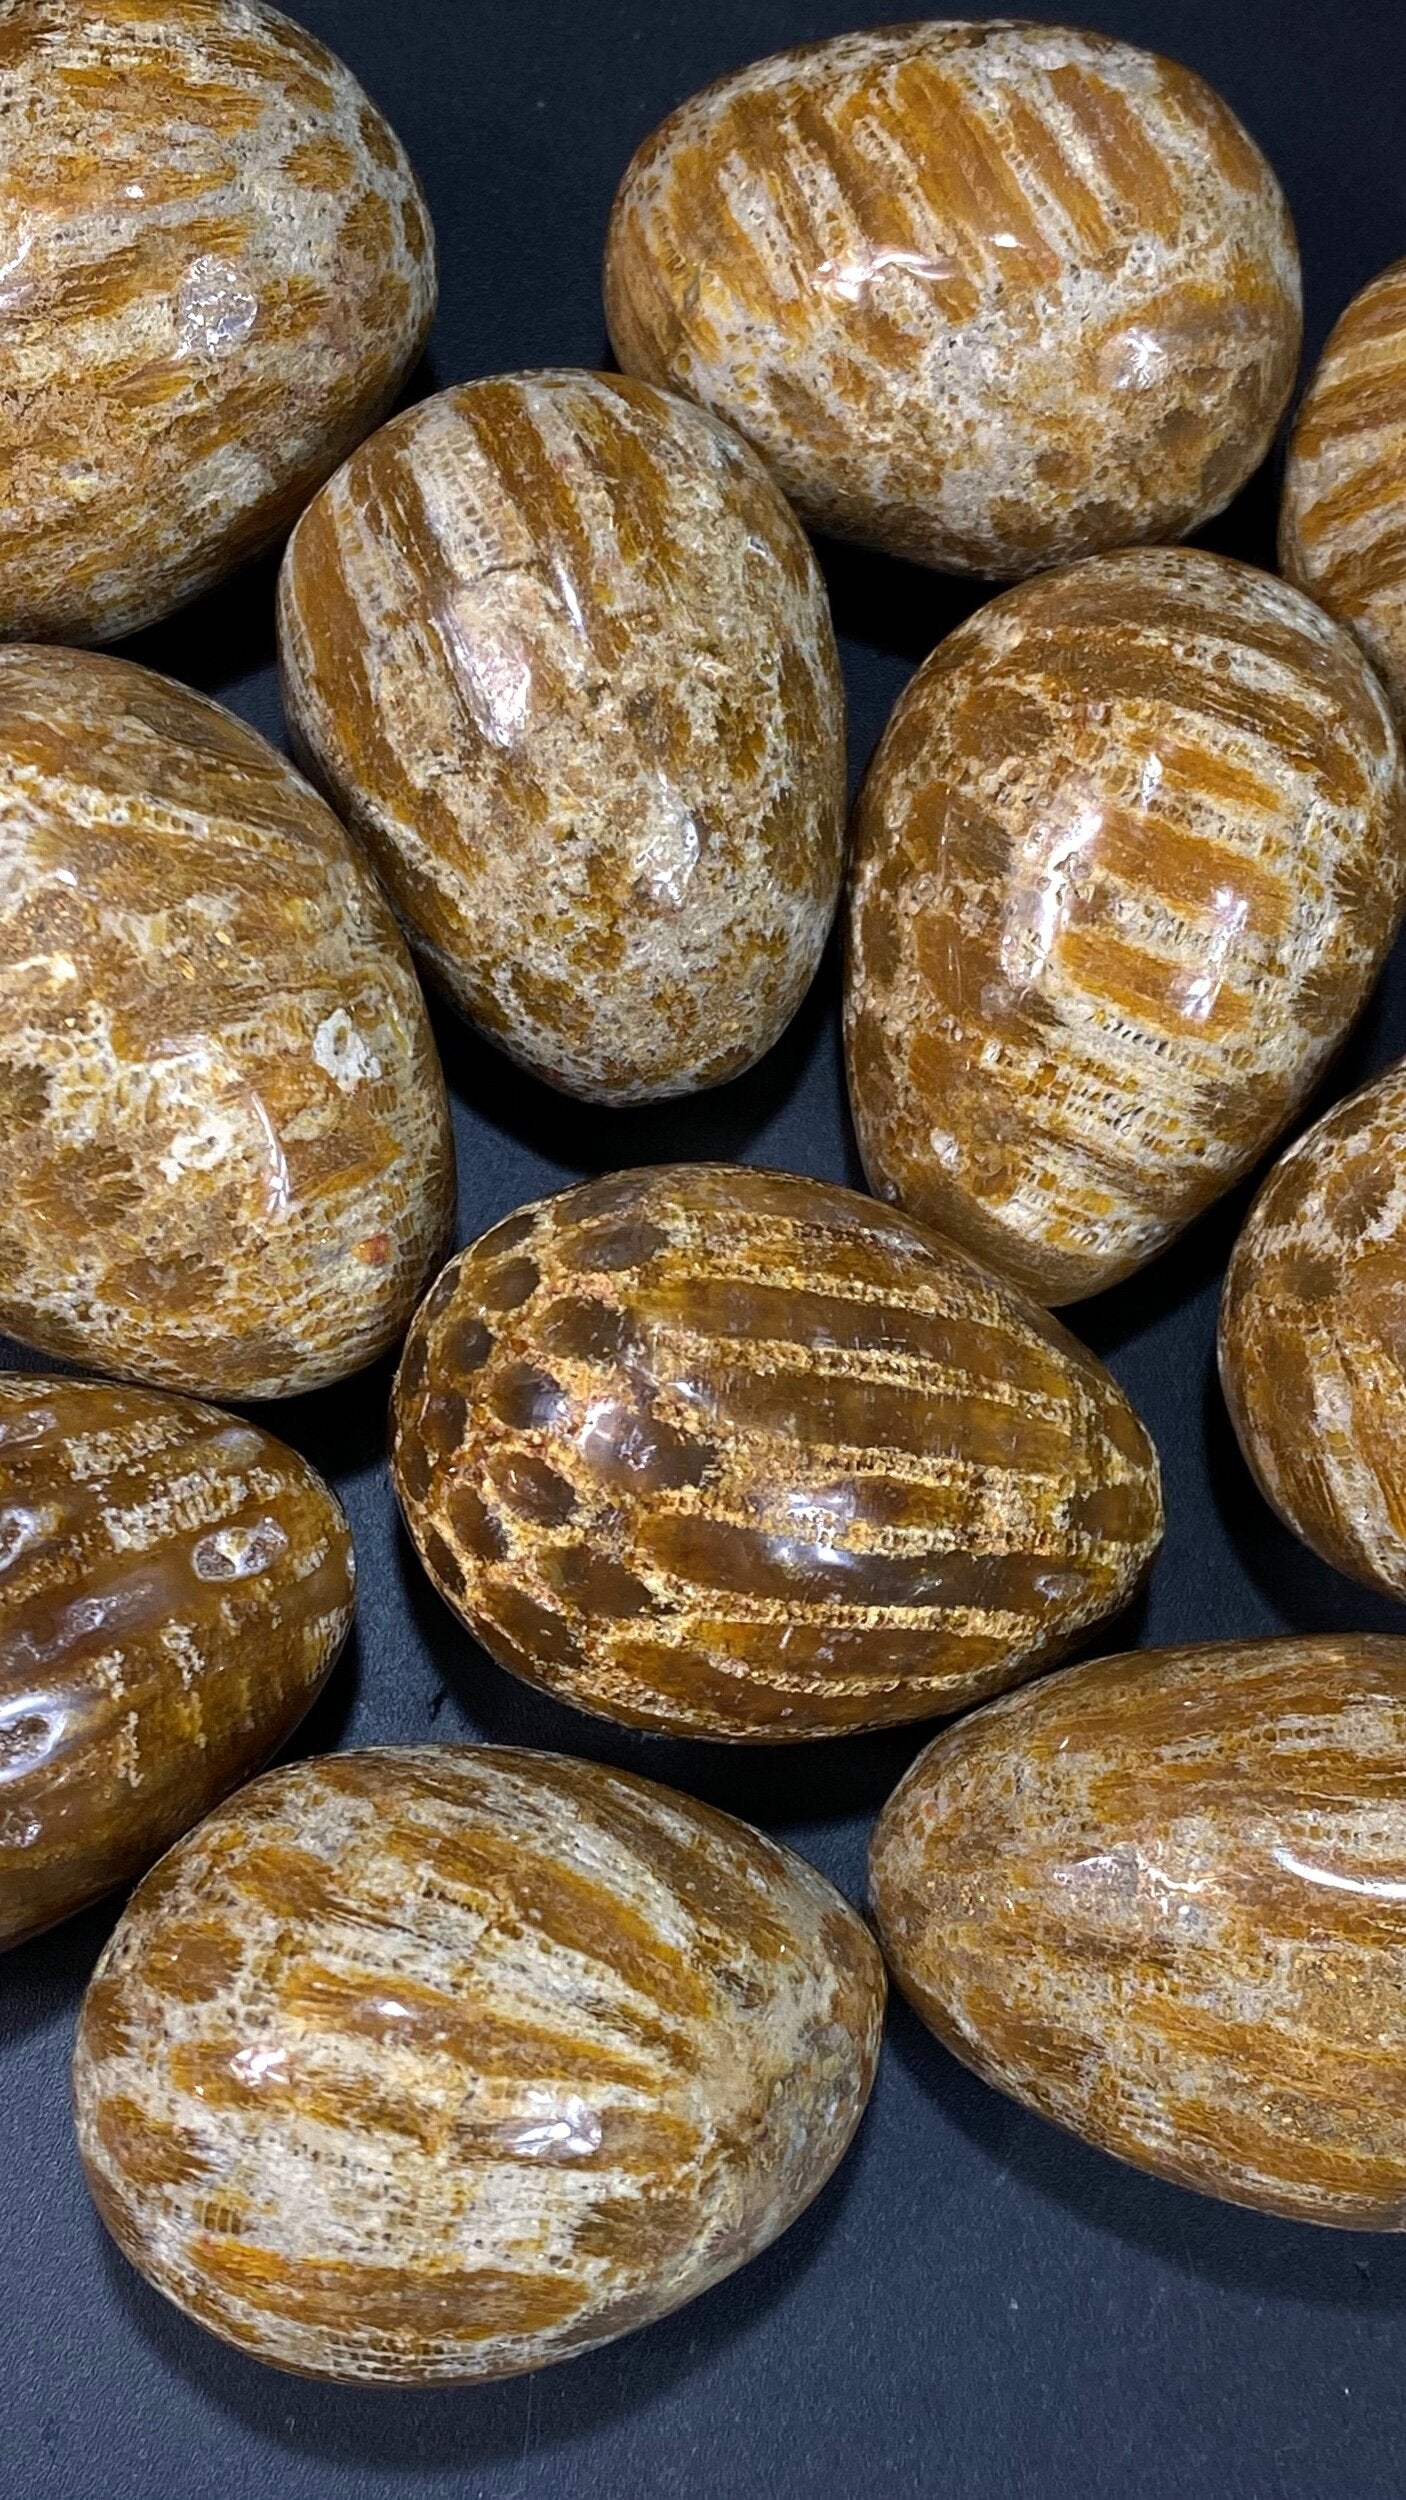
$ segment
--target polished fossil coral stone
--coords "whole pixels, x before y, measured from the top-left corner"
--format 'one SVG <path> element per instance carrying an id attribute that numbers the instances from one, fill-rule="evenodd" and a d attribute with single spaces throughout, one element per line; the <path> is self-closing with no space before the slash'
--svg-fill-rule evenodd
<path id="1" fill-rule="evenodd" d="M 1162 1516 L 1156 1452 L 1109 1373 L 1045 1314 L 948 1244 L 849 1191 L 790 1175 L 703 1164 L 629 1173 L 579 1187 L 509 1219 L 450 1263 L 408 1337 L 394 1399 L 393 1476 L 412 1534 L 435 1584 L 502 1664 L 580 1707 L 628 1723 L 694 1736 L 786 1742 L 949 1712 L 1035 1671 L 1127 1599 L 1161 1537 Z"/>
<path id="2" fill-rule="evenodd" d="M 410 410 L 362 448 L 301 519 L 283 567 L 279 627 L 287 712 L 301 747 L 375 857 L 422 959 L 457 1006 L 535 1073 L 579 1096 L 621 1103 L 685 1092 L 739 1074 L 777 1039 L 813 976 L 837 902 L 844 840 L 844 702 L 824 585 L 803 534 L 752 452 L 699 411 L 623 377 L 562 370 L 477 381 Z"/>
<path id="3" fill-rule="evenodd" d="M 1298 1142 L 1274 1169 L 1251 1208 L 1228 1270 L 1221 1309 L 1220 1367 L 1226 1398 L 1246 1459 L 1267 1499 L 1292 1530 L 1335 1567 L 1397 1596 L 1406 1595 L 1406 1168 L 1406 1063 L 1400 1063 L 1336 1107 Z"/>
<path id="4" fill-rule="evenodd" d="M 1406 777 L 1386 702 L 1350 636 L 1277 579 L 1204 552 L 1157 548 L 1101 557 L 1021 586 L 980 609 L 940 645 L 903 694 L 864 785 L 856 821 L 846 1020 L 851 1103 L 870 1185 L 964 1242 L 1045 1302 L 1069 1302 L 1114 1283 L 1151 1258 L 1253 1163 L 1311 1089 L 1382 966 L 1406 900 Z"/>
<path id="5" fill-rule="evenodd" d="M 921 1756 L 883 1811 L 872 1848 L 872 1895 L 891 1969 L 904 1993 L 945 2045 L 986 2080 L 1109 2152 L 1179 2183 L 1289 2217 L 1356 2228 L 1406 2229 L 1406 1905 L 1401 1874 L 1406 1862 L 1406 1640 L 1362 1637 L 1275 1640 L 1144 1652 L 1085 1663 L 994 1704 L 941 1735 Z"/>
<path id="6" fill-rule="evenodd" d="M 280 1745 L 314 1700 L 342 1644 L 353 1613 L 354 1563 L 349 1529 L 336 1498 L 308 1464 L 265 1432 L 210 1407 L 149 1392 L 59 1378 L 0 1376 L 0 1948 L 18 1943 L 135 1875 Z"/>
<path id="7" fill-rule="evenodd" d="M 397 1339 L 444 1241 L 453 1205 L 453 1150 L 443 1083 L 416 978 L 384 899 L 332 814 L 264 740 L 210 701 L 130 663 L 54 648 L 0 648 L 0 1326 L 46 1353 L 173 1388 L 246 1399 L 284 1395 L 346 1376 Z"/>
<path id="8" fill-rule="evenodd" d="M 148 623 L 210 585 L 287 528 L 309 495 L 389 406 L 422 345 L 435 307 L 434 247 L 424 203 L 399 143 L 343 65 L 284 15 L 246 0 L 8 0 L 0 27 L 0 204 L 6 388 L 0 403 L 0 635 L 80 641 L 110 640 Z"/>
<path id="9" fill-rule="evenodd" d="M 489 2379 L 564 2358 L 655 2320 L 747 2261 L 786 2228 L 835 2168 L 863 2112 L 878 2054 L 885 1984 L 879 1954 L 860 1919 L 814 1869 L 743 1824 L 652 1783 L 580 1761 L 507 1749 L 426 1747 L 341 1754 L 268 1775 L 224 1806 L 145 1879 L 98 1966 L 79 2021 L 74 2088 L 80 2149 L 101 2215 L 130 2260 L 195 2319 L 268 2363 L 317 2377 L 403 2384 Z"/>
<path id="10" fill-rule="evenodd" d="M 1275 176 L 1221 98 L 1191 72 L 1123 43 L 1054 26 L 936 23 L 863 32 L 776 56 L 725 78 L 676 110 L 636 154 L 617 197 L 606 254 L 606 306 L 613 344 L 625 369 L 692 395 L 750 437 L 809 522 L 952 571 L 1007 575 L 1137 539 L 1180 535 L 1224 506 L 1265 455 L 1292 385 L 1301 337 L 1299 266 L 1291 222 Z"/>
<path id="11" fill-rule="evenodd" d="M 1406 709 L 1406 263 L 1403 259 L 1380 274 L 1348 306 L 1331 334 L 1295 421 L 1287 460 L 1280 524 L 1280 563 L 1285 574 L 1355 632 L 1388 688 L 1400 716 Z"/>

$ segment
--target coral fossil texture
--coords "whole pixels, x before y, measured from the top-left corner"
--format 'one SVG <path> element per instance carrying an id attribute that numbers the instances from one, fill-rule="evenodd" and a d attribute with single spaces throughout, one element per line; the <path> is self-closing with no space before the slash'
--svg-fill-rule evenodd
<path id="1" fill-rule="evenodd" d="M 1274 2213 L 1355 2228 L 1406 2228 L 1406 2108 L 1399 2083 L 1406 2049 L 1406 1857 L 1406 1641 L 1362 1637 L 1287 1639 L 1131 1654 L 1076 1666 L 969 1718 L 931 1744 L 886 1806 L 873 1842 L 873 1898 L 891 1967 L 906 1995 L 947 2046 L 986 2079 L 1113 2154 L 1184 2184 Z"/>
<path id="2" fill-rule="evenodd" d="M 903 694 L 866 780 L 857 815 L 846 1008 L 851 1102 L 870 1184 L 965 1242 L 1047 1302 L 1068 1302 L 1115 1282 L 1148 1259 L 1250 1166 L 1309 1092 L 1385 961 L 1406 899 L 1406 784 L 1398 741 L 1381 691 L 1348 633 L 1274 577 L 1196 550 L 1149 549 L 1098 558 L 1030 582 L 984 606 L 941 644 Z"/>
<path id="3" fill-rule="evenodd" d="M 811 1180 L 745 1168 L 679 1165 L 587 1183 L 503 1223 L 449 1266 L 415 1320 L 396 1385 L 393 1469 L 412 1534 L 435 1582 L 500 1662 L 587 1710 L 676 1733 L 785 1742 L 952 1710 L 1036 1670 L 1129 1596 L 1161 1535 L 1157 1457 L 1110 1375 L 1044 1313 L 946 1243 L 853 1193 Z"/>
<path id="4" fill-rule="evenodd" d="M 208 700 L 126 662 L 54 648 L 0 647 L 0 1326 L 47 1353 L 180 1389 L 239 1399 L 284 1395 L 346 1376 L 399 1335 L 447 1232 L 453 1201 L 453 1150 L 443 1083 L 416 978 L 385 901 L 332 813 L 264 740 Z"/>
<path id="5" fill-rule="evenodd" d="M 623 377 L 550 370 L 471 383 L 408 411 L 362 448 L 305 514 L 290 545 L 280 592 L 281 645 L 287 710 L 302 750 L 375 856 L 423 961 L 456 1004 L 533 1071 L 580 1096 L 621 1103 L 688 1091 L 738 1074 L 776 1040 L 814 973 L 838 896 L 844 829 L 844 700 L 824 585 L 804 535 L 753 453 L 702 412 Z"/>
<path id="6" fill-rule="evenodd" d="M 80 2020 L 74 2078 L 80 2148 L 101 2213 L 128 2256 L 193 2317 L 266 2361 L 318 2377 L 406 2384 L 494 2377 L 562 2358 L 649 2322 L 747 2261 L 786 2227 L 832 2172 L 859 2121 L 877 2061 L 884 1992 L 881 1960 L 864 1924 L 815 1870 L 741 1823 L 654 1784 L 576 1760 L 499 1748 L 417 1748 L 341 1754 L 269 1775 L 222 1808 L 145 1880 L 97 1968 Z"/>
<path id="7" fill-rule="evenodd" d="M 1406 260 L 1386 269 L 1351 302 L 1334 328 L 1295 420 L 1286 467 L 1280 527 L 1280 562 L 1286 575 L 1354 630 L 1387 685 L 1400 715 L 1406 708 Z"/>
<path id="8" fill-rule="evenodd" d="M 0 1378 L 0 1947 L 22 1940 L 137 1872 L 279 1746 L 318 1693 L 351 1621 L 354 1569 L 350 1534 L 337 1501 L 309 1466 L 268 1434 L 205 1405 L 111 1385 L 17 1375 Z"/>
<path id="9" fill-rule="evenodd" d="M 285 530 L 309 494 L 389 405 L 425 339 L 435 303 L 434 246 L 423 201 L 399 143 L 343 65 L 292 21 L 248 0 L 10 0 L 0 20 L 0 303 L 5 329 L 6 387 L 0 406 L 0 632 L 22 637 L 104 641 L 135 630 L 206 587 Z"/>
<path id="10" fill-rule="evenodd" d="M 1243 1450 L 1266 1496 L 1292 1529 L 1337 1568 L 1398 1596 L 1406 1593 L 1406 1192 L 1401 1145 L 1406 1129 L 1406 1065 L 1399 1064 L 1338 1105 L 1289 1151 L 1262 1188 L 1240 1235 L 1227 1275 L 1221 1311 L 1220 1364 L 1226 1396 Z"/>
<path id="11" fill-rule="evenodd" d="M 620 187 L 607 246 L 606 301 L 612 340 L 625 369 L 689 393 L 747 434 L 810 522 L 955 571 L 1007 575 L 1145 537 L 1174 538 L 1224 506 L 1265 455 L 1292 384 L 1300 345 L 1300 280 L 1292 226 L 1275 176 L 1222 100 L 1191 72 L 1120 42 L 1059 27 L 936 23 L 853 34 L 751 65 L 683 104 L 639 150 Z"/>

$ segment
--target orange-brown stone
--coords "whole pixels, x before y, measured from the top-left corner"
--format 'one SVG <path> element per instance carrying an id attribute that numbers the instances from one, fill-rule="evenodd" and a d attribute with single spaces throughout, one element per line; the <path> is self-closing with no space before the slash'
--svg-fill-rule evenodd
<path id="1" fill-rule="evenodd" d="M 776 1040 L 813 976 L 837 902 L 844 844 L 844 701 L 821 574 L 798 524 L 752 451 L 699 410 L 620 376 L 561 370 L 476 381 L 414 407 L 364 445 L 305 513 L 289 545 L 279 593 L 285 706 L 300 749 L 373 855 L 430 977 L 507 1052 L 565 1091 L 616 1104 L 683 1093 L 738 1075 Z"/>
<path id="2" fill-rule="evenodd" d="M 0 636 L 109 641 L 165 614 L 282 534 L 315 488 L 390 406 L 428 331 L 436 296 L 434 247 L 424 202 L 400 145 L 345 67 L 314 39 L 260 0 L 8 0 L 2 28 L 5 148 L 0 169 L 5 386 L 0 405 Z"/>
<path id="3" fill-rule="evenodd" d="M 567 2357 L 663 2315 L 747 2261 L 791 2223 L 841 2159 L 869 2095 L 879 2048 L 885 1982 L 877 1948 L 855 1913 L 814 1869 L 746 1826 L 655 1784 L 584 1762 L 502 1748 L 413 1748 L 335 1755 L 267 1775 L 208 1818 L 138 1890 L 99 1964 L 80 2018 L 74 2077 L 79 2146 L 99 2210 L 129 2259 L 193 2318 L 268 2363 L 315 2377 L 406 2386 L 491 2378 Z"/>
<path id="4" fill-rule="evenodd" d="M 1359 2229 L 1406 2229 L 1406 2108 L 1399 2084 L 1406 2051 L 1406 1640 L 1297 1638 L 1127 1654 L 1074 1667 L 976 1713 L 930 1745 L 885 1807 L 873 1843 L 871 1892 L 896 1981 L 943 2043 L 990 2083 L 1109 2152 L 1179 2183 L 1276 2214 Z"/>
<path id="5" fill-rule="evenodd" d="M 1127 1599 L 1161 1537 L 1156 1453 L 1110 1375 L 1043 1312 L 949 1244 L 848 1190 L 788 1175 L 699 1164 L 622 1174 L 563 1193 L 491 1232 L 447 1268 L 412 1326 L 395 1391 L 393 1472 L 410 1529 L 435 1584 L 502 1664 L 582 1708 L 635 1725 L 723 1739 L 794 1741 L 951 1711 L 1037 1670 Z"/>
<path id="6" fill-rule="evenodd" d="M 939 646 L 902 695 L 867 776 L 856 815 L 846 1014 L 850 1099 L 870 1185 L 987 1257 L 1042 1301 L 1067 1303 L 1111 1285 L 1151 1258 L 1252 1165 L 1308 1094 L 1382 967 L 1406 902 L 1406 773 L 1388 705 L 1350 635 L 1272 576 L 1197 550 L 1133 549 L 1036 578 L 982 607 Z"/>
<path id="7" fill-rule="evenodd" d="M 306 1463 L 267 1433 L 210 1407 L 153 1393 L 67 1379 L 0 1376 L 0 1948 L 19 1942 L 138 1873 L 282 1743 L 320 1690 L 352 1619 L 354 1564 L 349 1529 L 334 1495 Z M 170 1984 L 179 1990 L 222 1959 L 218 1926 L 197 1926 L 171 1944 Z"/>
<path id="8" fill-rule="evenodd" d="M 1028 23 L 936 23 L 872 29 L 774 56 L 726 77 L 679 107 L 637 151 L 615 201 L 604 286 L 611 337 L 624 369 L 697 398 L 753 440 L 809 522 L 957 572 L 1010 576 L 1108 546 L 1180 535 L 1224 506 L 1265 455 L 1292 385 L 1300 344 L 1300 277 L 1292 225 L 1275 175 L 1221 98 L 1189 70 L 1107 37 Z"/>
<path id="9" fill-rule="evenodd" d="M 130 663 L 52 647 L 0 647 L 0 1327 L 43 1352 L 166 1387 L 237 1399 L 283 1396 L 347 1376 L 396 1341 L 446 1237 L 453 1207 L 453 1148 L 444 1087 L 420 991 L 388 905 L 335 816 L 266 741 L 210 701 Z"/>

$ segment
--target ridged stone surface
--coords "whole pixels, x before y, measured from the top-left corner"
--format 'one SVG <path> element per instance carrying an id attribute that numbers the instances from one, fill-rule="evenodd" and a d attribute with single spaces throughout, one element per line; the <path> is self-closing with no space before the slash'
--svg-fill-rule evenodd
<path id="1" fill-rule="evenodd" d="M 453 1206 L 453 1148 L 442 1078 L 416 978 L 384 898 L 331 812 L 263 739 L 207 699 L 129 663 L 50 647 L 0 648 L 0 1327 L 45 1353 L 178 1389 L 241 1399 L 286 1395 L 347 1376 L 398 1338 L 446 1236 Z"/>
<path id="2" fill-rule="evenodd" d="M 79 2145 L 99 2210 L 127 2256 L 192 2317 L 266 2362 L 321 2378 L 406 2384 L 490 2378 L 552 2362 L 648 2323 L 746 2262 L 790 2224 L 841 2158 L 865 2105 L 878 2054 L 885 1979 L 864 1924 L 814 1869 L 743 1824 L 654 1784 L 578 1761 L 504 1748 L 415 1748 L 342 1754 L 268 1775 L 220 1810 L 146 1878 L 101 1960 L 83 2006 L 74 2068 Z"/>
<path id="3" fill-rule="evenodd" d="M 1383 965 L 1406 901 L 1406 779 L 1386 700 L 1352 639 L 1300 594 L 1267 574 L 1197 550 L 1151 549 L 1098 558 L 1021 586 L 979 610 L 941 644 L 903 693 L 869 772 L 856 817 L 846 1016 L 851 1105 L 871 1186 L 947 1231 L 1051 1304 L 1088 1296 L 1140 1267 L 1251 1166 L 1310 1091 Z"/>
<path id="4" fill-rule="evenodd" d="M 1406 260 L 1385 269 L 1348 305 L 1330 336 L 1295 420 L 1286 467 L 1280 526 L 1280 563 L 1285 574 L 1354 631 L 1389 689 L 1399 716 L 1406 710 Z"/>
<path id="5" fill-rule="evenodd" d="M 1300 346 L 1300 279 L 1293 229 L 1276 177 L 1221 98 L 1192 72 L 1121 42 L 1055 26 L 937 22 L 848 35 L 750 65 L 682 104 L 638 150 L 617 197 L 606 255 L 606 304 L 612 340 L 624 369 L 693 395 L 752 439 L 812 523 L 953 571 L 1004 576 L 1137 539 L 1177 537 L 1224 506 L 1265 455 L 1292 385 Z"/>
<path id="6" fill-rule="evenodd" d="M 1117 2156 L 1188 2186 L 1275 2214 L 1358 2229 L 1406 2229 L 1406 2109 L 1400 2083 L 1406 2044 L 1406 1640 L 1346 1636 L 1146 1651 L 1078 1666 L 977 1713 L 930 1745 L 891 1799 L 876 1829 L 872 1893 L 892 1972 L 943 2043 L 988 2081 Z"/>
<path id="7" fill-rule="evenodd" d="M 1242 1449 L 1266 1497 L 1294 1532 L 1337 1568 L 1399 1597 L 1406 1593 L 1406 1066 L 1399 1063 L 1335 1108 L 1293 1146 L 1262 1187 L 1241 1233 L 1225 1280 L 1220 1329 L 1220 1374 Z"/>
<path id="8" fill-rule="evenodd" d="M 814 974 L 837 900 L 844 841 L 844 701 L 824 585 L 805 537 L 752 451 L 700 411 L 624 377 L 560 370 L 474 382 L 413 408 L 364 445 L 301 519 L 280 584 L 280 638 L 286 708 L 301 749 L 376 859 L 424 963 L 457 1006 L 535 1073 L 579 1096 L 621 1103 L 686 1092 L 740 1074 L 779 1036 Z"/>
<path id="9" fill-rule="evenodd" d="M 855 1194 L 816 1181 L 740 1167 L 662 1167 L 587 1184 L 510 1218 L 449 1265 L 412 1327 L 394 1394 L 393 1474 L 412 1534 L 435 1583 L 501 1663 L 580 1707 L 632 1724 L 709 1737 L 786 1742 L 952 1711 L 1037 1670 L 1129 1597 L 1162 1534 L 1156 1452 L 1110 1375 L 1043 1312 L 949 1245 Z"/>
<path id="10" fill-rule="evenodd" d="M 286 16 L 248 0 L 10 0 L 0 23 L 0 311 L 4 319 L 6 388 L 0 403 L 0 634 L 33 639 L 110 640 L 160 616 L 278 537 L 324 477 L 390 406 L 428 331 L 436 296 L 434 245 L 423 200 L 399 142 L 343 65 Z"/>
<path id="11" fill-rule="evenodd" d="M 265 1432 L 213 1408 L 156 1394 L 64 1379 L 0 1376 L 0 1948 L 19 1942 L 138 1872 L 279 1746 L 312 1704 L 352 1620 L 354 1565 L 349 1529 L 334 1495 L 304 1461 Z"/>

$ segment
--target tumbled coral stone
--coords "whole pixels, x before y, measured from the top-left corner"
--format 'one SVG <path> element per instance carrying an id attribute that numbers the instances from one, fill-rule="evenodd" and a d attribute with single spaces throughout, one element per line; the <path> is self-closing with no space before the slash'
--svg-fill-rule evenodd
<path id="1" fill-rule="evenodd" d="M 1192 72 L 1121 42 L 1056 26 L 934 23 L 874 29 L 780 54 L 726 77 L 679 107 L 639 149 L 622 182 L 610 227 L 604 289 L 612 342 L 625 369 L 698 398 L 754 441 L 804 516 L 816 525 L 952 571 L 1004 576 L 1137 539 L 1177 537 L 1224 506 L 1265 455 L 1292 385 L 1300 348 L 1300 277 L 1293 229 L 1276 177 L 1221 98 Z"/>
<path id="2" fill-rule="evenodd" d="M 423 199 L 399 142 L 342 63 L 280 12 L 241 0 L 8 0 L 0 43 L 5 139 L 0 178 L 6 389 L 0 403 L 0 635 L 107 641 L 158 618 L 279 537 L 320 482 L 391 404 L 428 331 L 436 295 L 434 246 Z"/>
<path id="3" fill-rule="evenodd" d="M 702 1737 L 785 1741 L 889 1724 L 955 1709 L 1037 1670 L 1127 1599 L 1161 1537 L 1162 1515 L 1156 1452 L 1109 1373 L 1044 1313 L 947 1243 L 845 1189 L 790 1175 L 701 1164 L 627 1173 L 577 1188 L 508 1220 L 450 1264 L 415 1319 L 395 1389 L 393 1474 L 412 1535 L 436 1585 L 500 1663 L 577 1706 L 626 1723 Z"/>
<path id="4" fill-rule="evenodd" d="M 1349 304 L 1332 332 L 1298 412 L 1289 448 L 1281 509 L 1279 551 L 1282 571 L 1355 633 L 1387 686 L 1399 715 L 1406 709 L 1406 345 L 1406 260 L 1383 271 Z"/>
<path id="5" fill-rule="evenodd" d="M 0 1948 L 23 1940 L 136 1874 L 282 1743 L 320 1690 L 351 1621 L 355 1567 L 348 1527 L 337 1500 L 309 1465 L 267 1433 L 213 1408 L 157 1394 L 62 1378 L 0 1376 Z"/>
<path id="6" fill-rule="evenodd" d="M 79 2146 L 99 2211 L 127 2256 L 189 2315 L 263 2361 L 319 2378 L 412 2385 L 492 2378 L 568 2357 L 656 2319 L 749 2260 L 790 2224 L 840 2160 L 864 2109 L 878 2054 L 885 1978 L 865 1925 L 814 1869 L 745 1825 L 658 1785 L 584 1762 L 502 1748 L 416 1748 L 338 1754 L 268 1775 L 221 1808 L 141 1885 L 99 1964 L 80 2017 L 74 2077 Z"/>
<path id="7" fill-rule="evenodd" d="M 1089 1296 L 1145 1263 L 1250 1167 L 1310 1091 L 1386 959 L 1406 900 L 1406 780 L 1388 705 L 1350 635 L 1276 578 L 1197 550 L 1155 549 L 1101 557 L 1025 584 L 981 608 L 941 644 L 902 695 L 864 785 L 856 817 L 846 1020 L 850 1098 L 870 1185 L 961 1240 L 1050 1304 Z"/>
<path id="8" fill-rule="evenodd" d="M 822 577 L 803 533 L 752 451 L 698 410 L 619 376 L 562 370 L 474 382 L 415 407 L 362 447 L 302 518 L 285 561 L 279 603 L 286 709 L 300 745 L 377 862 L 424 964 L 455 1004 L 528 1068 L 574 1094 L 615 1103 L 683 1093 L 739 1074 L 778 1038 L 813 976 L 838 899 L 844 836 L 844 705 Z"/>
<path id="9" fill-rule="evenodd" d="M 49 647 L 0 648 L 0 1326 L 42 1352 L 172 1388 L 241 1399 L 283 1396 L 347 1376 L 399 1337 L 448 1229 L 453 1200 L 453 1148 L 444 1087 L 419 987 L 388 905 L 333 814 L 265 740 L 205 698 L 126 662 Z"/>
<path id="10" fill-rule="evenodd" d="M 890 1966 L 905 1994 L 945 2045 L 989 2082 L 1107 2151 L 1181 2184 L 1278 2214 L 1361 2229 L 1406 2228 L 1406 2111 L 1400 2081 L 1406 2050 L 1406 1835 L 1406 1641 L 1346 1636 L 1142 1652 L 1080 1665 L 976 1714 L 931 1744 L 888 1803 L 874 1838 L 871 1889 Z"/>
<path id="11" fill-rule="evenodd" d="M 1263 1186 L 1244 1225 L 1227 1274 L 1221 1310 L 1220 1368 L 1227 1401 L 1247 1461 L 1266 1497 L 1292 1530 L 1335 1567 L 1397 1596 L 1406 1595 L 1406 1183 L 1401 1156 L 1406 1127 L 1406 1068 L 1403 1062 L 1340 1104 L 1293 1146 Z"/>

